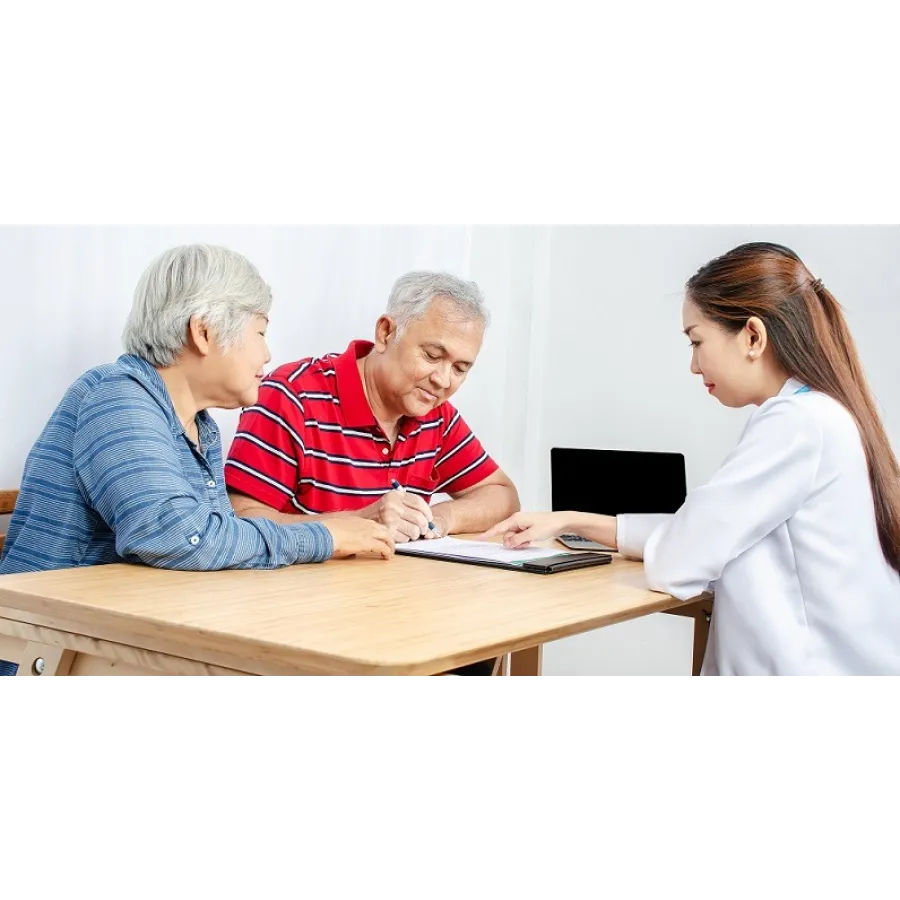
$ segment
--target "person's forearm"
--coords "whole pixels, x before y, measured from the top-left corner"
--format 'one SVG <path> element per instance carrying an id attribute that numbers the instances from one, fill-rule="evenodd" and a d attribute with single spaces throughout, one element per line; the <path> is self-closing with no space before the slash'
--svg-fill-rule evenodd
<path id="1" fill-rule="evenodd" d="M 229 497 L 236 515 L 245 518 L 265 518 L 280 524 L 296 525 L 318 520 L 323 521 L 339 517 L 343 517 L 360 514 L 345 511 L 322 514 L 282 513 L 261 502 L 242 494 L 229 492 Z"/>
<path id="2" fill-rule="evenodd" d="M 464 497 L 432 505 L 432 512 L 442 536 L 453 534 L 480 533 L 496 523 L 520 510 L 520 502 L 515 488 L 504 485 L 494 484 L 476 488 Z"/>
<path id="3" fill-rule="evenodd" d="M 566 530 L 609 547 L 617 547 L 617 521 L 616 517 L 573 511 L 561 514 L 566 520 Z"/>

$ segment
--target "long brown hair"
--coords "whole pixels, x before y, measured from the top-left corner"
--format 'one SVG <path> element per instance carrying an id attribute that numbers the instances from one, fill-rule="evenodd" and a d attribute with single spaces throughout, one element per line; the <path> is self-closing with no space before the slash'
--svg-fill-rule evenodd
<path id="1" fill-rule="evenodd" d="M 900 469 L 878 414 L 840 304 L 792 251 L 781 245 L 761 242 L 744 244 L 704 265 L 686 284 L 686 296 L 709 318 L 732 333 L 742 329 L 750 317 L 758 317 L 765 325 L 776 359 L 789 375 L 836 400 L 848 410 L 857 423 L 867 461 L 880 545 L 889 564 L 900 573 Z"/>

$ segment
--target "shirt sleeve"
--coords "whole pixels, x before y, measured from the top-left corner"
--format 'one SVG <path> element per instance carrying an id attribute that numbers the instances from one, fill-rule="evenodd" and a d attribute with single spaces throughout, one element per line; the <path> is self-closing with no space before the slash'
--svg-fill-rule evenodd
<path id="1" fill-rule="evenodd" d="M 274 568 L 295 563 L 324 561 L 333 554 L 331 534 L 320 524 L 279 525 L 264 519 L 242 519 L 219 511 L 195 491 L 184 472 L 176 439 L 165 416 L 151 399 L 143 397 L 141 387 L 134 385 L 134 396 L 123 396 L 120 384 L 115 392 L 100 384 L 81 404 L 75 431 L 73 451 L 76 474 L 86 499 L 114 532 L 117 552 L 122 558 L 164 568 L 203 571 L 236 568 Z"/>
<path id="2" fill-rule="evenodd" d="M 644 558 L 644 549 L 651 534 L 661 525 L 665 524 L 671 519 L 673 515 L 661 514 L 629 514 L 617 516 L 617 533 L 616 537 L 617 547 L 620 553 L 627 557 L 640 560 Z"/>
<path id="3" fill-rule="evenodd" d="M 800 509 L 813 488 L 821 454 L 822 437 L 820 424 L 802 404 L 789 399 L 776 399 L 753 416 L 742 439 L 707 485 L 690 493 L 678 513 L 654 521 L 644 516 L 620 516 L 616 518 L 624 553 L 642 556 L 649 587 L 685 601 L 699 595 L 720 577 L 725 566 L 793 516 Z"/>
<path id="4" fill-rule="evenodd" d="M 243 412 L 225 464 L 225 476 L 227 486 L 281 512 L 298 514 L 302 511 L 293 506 L 293 500 L 305 453 L 305 417 L 303 405 L 289 384 L 280 379 L 268 379 L 261 385 L 257 403 Z"/>
<path id="5" fill-rule="evenodd" d="M 441 448 L 435 462 L 435 472 L 438 482 L 435 491 L 451 494 L 473 487 L 495 472 L 499 468 L 496 462 L 489 456 L 457 410 L 448 403 L 445 415 L 446 424 L 442 436 Z"/>

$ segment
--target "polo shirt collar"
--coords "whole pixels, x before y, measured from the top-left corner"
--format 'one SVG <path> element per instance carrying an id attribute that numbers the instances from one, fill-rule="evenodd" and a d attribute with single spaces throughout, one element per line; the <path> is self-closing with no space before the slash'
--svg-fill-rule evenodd
<path id="1" fill-rule="evenodd" d="M 365 357 L 373 348 L 373 343 L 366 341 L 352 341 L 345 352 L 335 358 L 334 365 L 338 395 L 345 424 L 349 426 L 366 427 L 375 427 L 377 423 L 365 395 L 357 363 L 359 359 Z"/>

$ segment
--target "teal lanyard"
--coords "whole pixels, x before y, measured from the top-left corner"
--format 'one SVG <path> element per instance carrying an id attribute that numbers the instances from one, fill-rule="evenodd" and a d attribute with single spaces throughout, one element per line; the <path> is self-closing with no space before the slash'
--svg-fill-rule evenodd
<path id="1" fill-rule="evenodd" d="M 798 394 L 808 392 L 811 390 L 809 386 L 810 385 L 805 385 L 800 388 L 794 392 L 796 396 L 796 394 Z"/>

